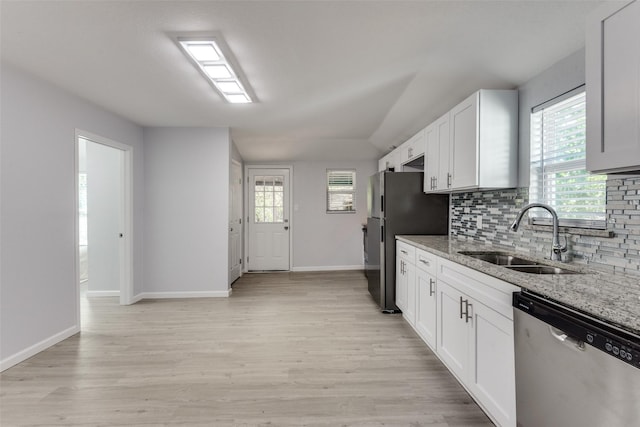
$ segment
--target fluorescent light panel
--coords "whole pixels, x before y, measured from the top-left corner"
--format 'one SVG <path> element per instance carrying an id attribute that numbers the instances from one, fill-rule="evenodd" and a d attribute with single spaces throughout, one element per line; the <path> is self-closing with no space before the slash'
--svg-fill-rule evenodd
<path id="1" fill-rule="evenodd" d="M 251 103 L 252 99 L 245 89 L 238 76 L 223 54 L 215 40 L 211 39 L 207 40 L 203 39 L 199 40 L 183 40 L 179 39 L 179 44 L 189 56 L 210 80 L 225 99 L 230 103 Z"/>

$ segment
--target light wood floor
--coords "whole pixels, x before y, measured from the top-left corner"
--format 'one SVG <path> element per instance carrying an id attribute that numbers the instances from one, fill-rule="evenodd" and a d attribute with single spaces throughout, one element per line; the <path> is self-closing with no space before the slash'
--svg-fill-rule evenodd
<path id="1" fill-rule="evenodd" d="M 83 425 L 293 426 L 491 426 L 491 422 L 399 315 L 380 314 L 367 292 L 366 282 L 361 272 L 247 274 L 234 284 L 232 298 L 220 299 L 149 300 L 130 306 L 119 306 L 115 297 L 83 299 L 83 332 L 0 374 L 0 425 Z"/>

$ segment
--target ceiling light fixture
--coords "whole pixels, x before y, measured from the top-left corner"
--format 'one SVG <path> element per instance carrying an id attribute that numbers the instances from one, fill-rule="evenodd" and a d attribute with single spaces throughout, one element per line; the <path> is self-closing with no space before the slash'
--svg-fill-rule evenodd
<path id="1" fill-rule="evenodd" d="M 209 80 L 225 99 L 228 103 L 252 103 L 255 98 L 250 93 L 247 89 L 249 86 L 243 83 L 240 68 L 234 60 L 231 52 L 226 46 L 220 37 L 214 37 L 187 38 L 177 37 L 178 44 L 206 78 Z"/>

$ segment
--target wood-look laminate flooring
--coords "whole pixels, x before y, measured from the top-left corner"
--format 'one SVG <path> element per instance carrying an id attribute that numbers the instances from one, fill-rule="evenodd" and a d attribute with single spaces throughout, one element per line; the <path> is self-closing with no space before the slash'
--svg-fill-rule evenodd
<path id="1" fill-rule="evenodd" d="M 400 315 L 381 314 L 369 295 L 363 272 L 246 274 L 234 284 L 231 298 L 146 300 L 131 306 L 119 306 L 116 298 L 82 298 L 82 332 L 0 374 L 0 422 L 2 426 L 116 425 L 137 426 L 176 425 L 201 426 L 492 426 L 491 422 Z"/>

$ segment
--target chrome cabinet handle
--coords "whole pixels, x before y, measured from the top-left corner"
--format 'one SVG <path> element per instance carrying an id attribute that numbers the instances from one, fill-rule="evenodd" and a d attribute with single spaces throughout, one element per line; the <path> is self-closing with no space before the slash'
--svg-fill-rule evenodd
<path id="1" fill-rule="evenodd" d="M 447 173 L 447 187 L 450 188 L 452 184 L 451 181 L 452 183 L 452 177 L 451 173 Z"/>
<path id="2" fill-rule="evenodd" d="M 464 318 L 463 317 L 463 298 L 461 295 L 459 299 L 460 309 L 460 319 Z"/>
<path id="3" fill-rule="evenodd" d="M 408 252 L 404 250 L 401 250 L 401 254 L 402 253 L 406 255 L 408 255 Z"/>
<path id="4" fill-rule="evenodd" d="M 434 291 L 434 286 L 435 282 L 434 280 L 430 278 L 429 289 L 429 296 L 433 296 L 435 292 Z"/>
<path id="5" fill-rule="evenodd" d="M 430 262 L 421 258 L 419 261 L 424 264 L 428 266 L 430 266 Z"/>

